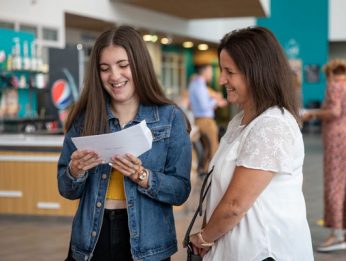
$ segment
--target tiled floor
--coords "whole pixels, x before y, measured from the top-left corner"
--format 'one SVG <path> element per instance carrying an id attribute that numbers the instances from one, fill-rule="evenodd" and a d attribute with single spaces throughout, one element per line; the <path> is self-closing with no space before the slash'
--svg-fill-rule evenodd
<path id="1" fill-rule="evenodd" d="M 69 238 L 71 218 L 41 218 L 4 216 L 0 216 L 0 261 L 48 260 L 51 261 L 61 261 L 66 256 Z M 313 240 L 314 247 L 328 235 L 328 230 L 320 226 L 316 223 L 322 216 L 323 210 L 322 195 L 323 191 L 322 176 L 322 147 L 320 135 L 312 134 L 304 136 L 306 152 L 304 171 L 304 191 L 307 207 L 307 213 Z M 179 252 L 173 256 L 172 261 L 180 261 L 185 260 L 185 251 L 181 246 L 181 242 L 185 231 L 191 218 L 195 204 L 197 204 L 198 192 L 200 185 L 200 181 L 194 174 L 192 178 L 193 190 L 192 195 L 184 206 L 175 208 L 176 223 L 179 242 Z M 346 251 L 341 251 L 336 253 L 326 254 L 315 253 L 315 261 L 346 261 Z"/>

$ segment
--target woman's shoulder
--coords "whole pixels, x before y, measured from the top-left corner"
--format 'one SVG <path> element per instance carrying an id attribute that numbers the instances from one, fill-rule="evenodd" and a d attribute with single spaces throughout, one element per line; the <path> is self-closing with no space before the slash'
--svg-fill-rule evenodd
<path id="1" fill-rule="evenodd" d="M 261 114 L 253 121 L 250 129 L 254 129 L 258 130 L 263 128 L 275 130 L 281 130 L 282 132 L 286 132 L 293 136 L 300 136 L 297 134 L 301 134 L 300 128 L 298 123 L 294 117 L 289 111 L 284 108 L 280 108 L 276 106 L 269 108 Z"/>
<path id="2" fill-rule="evenodd" d="M 160 115 L 167 115 L 165 116 L 171 115 L 169 116 L 183 115 L 184 113 L 182 109 L 178 106 L 175 104 L 165 104 L 163 105 L 157 105 L 157 108 Z"/>
<path id="3" fill-rule="evenodd" d="M 149 122 L 160 122 L 160 124 L 170 124 L 177 118 L 182 119 L 186 118 L 182 109 L 176 105 L 174 104 L 166 104 L 162 105 L 147 105 L 142 107 L 141 111 L 142 117 L 144 117 Z"/>
<path id="4" fill-rule="evenodd" d="M 277 106 L 272 106 L 274 107 L 270 107 L 263 112 L 263 113 L 258 116 L 261 117 L 277 117 L 281 118 L 285 112 L 286 110 L 284 108 L 280 108 Z"/>
<path id="5" fill-rule="evenodd" d="M 263 113 L 258 116 L 258 119 L 270 118 L 277 121 L 277 122 L 281 122 L 292 123 L 297 124 L 296 120 L 292 114 L 286 109 L 284 108 L 280 108 L 277 106 L 273 106 L 264 111 Z"/>

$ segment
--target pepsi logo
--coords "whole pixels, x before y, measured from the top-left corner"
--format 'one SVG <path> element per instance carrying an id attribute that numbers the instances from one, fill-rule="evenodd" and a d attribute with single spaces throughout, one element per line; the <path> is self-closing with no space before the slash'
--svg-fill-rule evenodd
<path id="1" fill-rule="evenodd" d="M 69 107 L 73 102 L 73 98 L 71 90 L 68 83 L 65 80 L 61 79 L 57 79 L 53 84 L 51 91 L 52 99 L 54 104 L 57 109 L 62 110 L 63 110 Z"/>

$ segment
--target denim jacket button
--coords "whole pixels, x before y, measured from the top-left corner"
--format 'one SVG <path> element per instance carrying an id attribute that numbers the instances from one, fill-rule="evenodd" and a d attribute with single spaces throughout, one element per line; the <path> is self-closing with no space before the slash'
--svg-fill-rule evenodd
<path id="1" fill-rule="evenodd" d="M 107 178 L 107 174 L 102 174 L 101 178 L 104 180 Z"/>
<path id="2" fill-rule="evenodd" d="M 101 202 L 97 202 L 96 206 L 99 208 L 103 205 L 102 204 Z"/>
<path id="3" fill-rule="evenodd" d="M 92 237 L 96 237 L 97 234 L 96 231 L 93 231 L 91 234 Z"/>

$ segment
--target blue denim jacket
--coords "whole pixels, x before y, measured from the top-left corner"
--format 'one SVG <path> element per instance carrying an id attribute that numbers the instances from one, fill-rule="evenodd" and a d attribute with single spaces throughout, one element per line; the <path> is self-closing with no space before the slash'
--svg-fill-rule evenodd
<path id="1" fill-rule="evenodd" d="M 152 149 L 140 156 L 143 166 L 151 171 L 149 178 L 149 187 L 145 189 L 139 186 L 126 177 L 124 179 L 132 255 L 134 260 L 153 261 L 161 260 L 177 252 L 177 243 L 172 205 L 182 205 L 187 199 L 190 192 L 191 146 L 183 113 L 175 105 L 153 106 L 140 105 L 139 111 L 133 121 L 126 125 L 125 129 L 145 119 L 153 135 Z M 69 174 L 68 167 L 71 154 L 76 148 L 72 142 L 71 137 L 79 136 L 82 128 L 82 120 L 77 120 L 66 134 L 61 155 L 58 164 L 58 185 L 60 194 L 67 199 L 80 199 L 79 206 L 72 225 L 71 248 L 73 257 L 78 261 L 91 259 L 102 225 L 105 197 L 112 168 L 107 164 L 102 164 L 88 171 L 82 178 L 76 179 Z M 114 132 L 121 130 L 118 121 L 108 110 L 108 115 L 110 130 Z"/>

